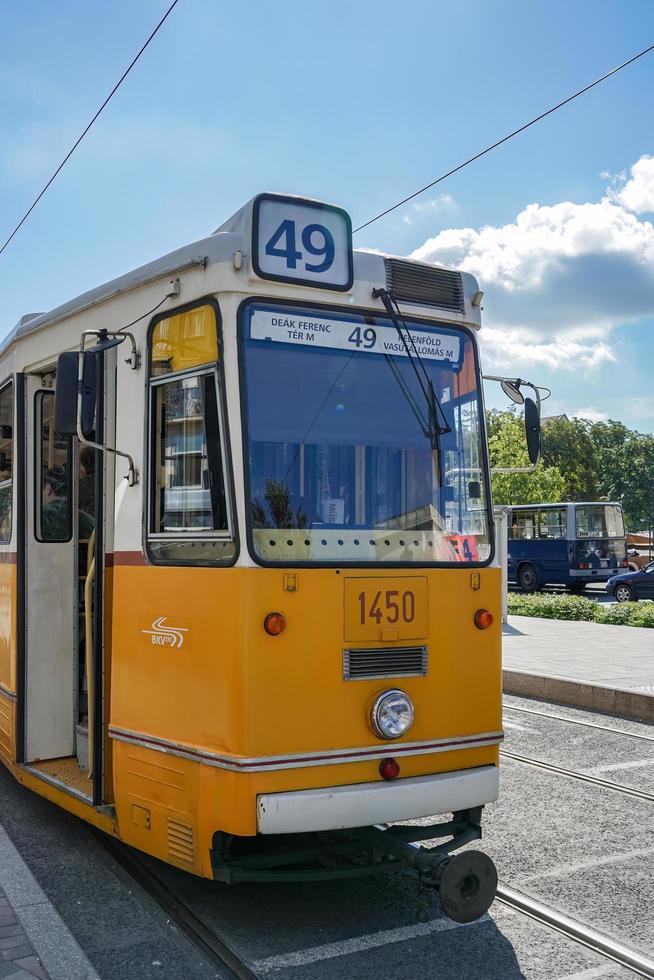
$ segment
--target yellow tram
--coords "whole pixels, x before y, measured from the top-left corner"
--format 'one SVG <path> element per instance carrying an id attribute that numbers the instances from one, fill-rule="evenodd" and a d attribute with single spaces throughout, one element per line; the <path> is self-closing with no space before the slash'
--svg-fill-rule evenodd
<path id="1" fill-rule="evenodd" d="M 477 339 L 481 294 L 473 276 L 352 248 L 350 217 L 340 208 L 286 195 L 261 194 L 206 239 L 180 249 L 45 314 L 23 317 L 0 350 L 0 757 L 21 783 L 132 846 L 195 874 L 224 881 L 310 879 L 383 871 L 406 859 L 440 889 L 446 911 L 462 921 L 480 915 L 492 901 L 496 879 L 492 862 L 479 851 L 452 852 L 480 836 L 481 808 L 498 796 L 498 749 L 501 739 L 500 568 L 496 561 Z M 445 813 L 437 825 L 405 822 Z M 416 841 L 436 839 L 433 848 L 416 848 Z"/>

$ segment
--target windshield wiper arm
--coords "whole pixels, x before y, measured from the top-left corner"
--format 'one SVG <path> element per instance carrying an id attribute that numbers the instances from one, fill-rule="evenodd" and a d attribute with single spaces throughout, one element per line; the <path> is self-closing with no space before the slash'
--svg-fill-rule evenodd
<path id="1" fill-rule="evenodd" d="M 439 441 L 441 436 L 452 431 L 435 391 L 433 382 L 418 352 L 412 335 L 404 322 L 396 300 L 388 289 L 380 288 L 371 290 L 373 297 L 381 299 L 395 327 L 417 379 L 427 405 L 429 425 L 425 435 L 431 440 L 433 448 L 439 448 Z M 439 410 L 443 423 L 439 423 Z"/>
<path id="2" fill-rule="evenodd" d="M 390 355 L 384 354 L 387 363 L 398 385 L 402 394 L 414 415 L 423 434 L 426 438 L 430 438 L 431 433 L 430 424 L 425 419 L 418 405 L 414 396 L 398 368 Z"/>

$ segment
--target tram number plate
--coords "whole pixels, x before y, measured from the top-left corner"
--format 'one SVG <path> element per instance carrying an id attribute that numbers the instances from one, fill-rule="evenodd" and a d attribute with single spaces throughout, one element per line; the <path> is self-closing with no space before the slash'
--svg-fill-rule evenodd
<path id="1" fill-rule="evenodd" d="M 427 578 L 423 576 L 408 576 L 399 578 L 345 578 L 344 638 L 348 642 L 387 639 L 405 639 L 426 637 L 428 630 Z"/>
<path id="2" fill-rule="evenodd" d="M 262 194 L 256 198 L 253 208 L 253 269 L 260 278 L 311 284 L 318 287 L 340 290 L 351 289 L 353 275 L 351 222 L 348 214 L 343 209 L 317 202 L 273 194 Z"/>

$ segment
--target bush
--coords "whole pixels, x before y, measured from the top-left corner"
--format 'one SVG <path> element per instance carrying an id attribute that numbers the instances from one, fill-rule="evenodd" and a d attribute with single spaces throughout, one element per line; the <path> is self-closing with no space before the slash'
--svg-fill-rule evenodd
<path id="1" fill-rule="evenodd" d="M 540 593 L 525 595 L 509 593 L 508 600 L 508 614 L 563 620 L 587 621 L 608 624 L 654 628 L 654 603 L 634 603 L 615 604 L 608 606 L 602 605 L 582 596 L 551 593 Z"/>
<path id="2" fill-rule="evenodd" d="M 508 610 L 510 614 L 541 617 L 554 619 L 595 621 L 598 605 L 590 599 L 579 596 L 539 593 L 527 595 L 510 594 L 508 598 Z"/>
<path id="3" fill-rule="evenodd" d="M 643 604 L 639 603 L 634 607 L 630 605 L 631 619 L 629 625 L 647 628 L 654 628 L 654 603 L 647 603 Z"/>

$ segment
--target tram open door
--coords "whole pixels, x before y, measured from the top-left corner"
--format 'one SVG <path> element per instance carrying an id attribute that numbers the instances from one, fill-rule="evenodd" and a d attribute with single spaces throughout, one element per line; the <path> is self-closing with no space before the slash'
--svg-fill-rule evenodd
<path id="1" fill-rule="evenodd" d="M 113 504 L 107 498 L 108 488 L 113 493 L 113 459 L 78 439 L 72 428 L 73 418 L 61 420 L 61 406 L 56 404 L 57 381 L 77 389 L 77 354 L 61 357 L 55 370 L 26 375 L 24 388 L 25 450 L 25 649 L 23 766 L 42 779 L 96 806 L 111 802 L 105 755 L 105 714 L 104 557 Z M 88 436 L 104 439 L 115 401 L 107 390 L 108 365 L 116 360 L 109 355 L 89 358 L 94 397 L 86 406 Z"/>

